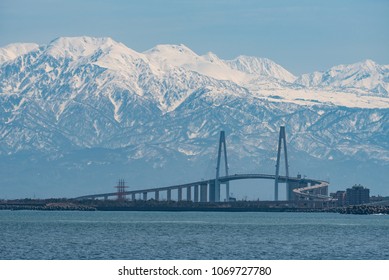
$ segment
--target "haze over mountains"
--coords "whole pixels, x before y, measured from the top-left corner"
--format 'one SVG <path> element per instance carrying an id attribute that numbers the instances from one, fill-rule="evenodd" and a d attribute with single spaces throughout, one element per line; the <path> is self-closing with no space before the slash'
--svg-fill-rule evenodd
<path id="1" fill-rule="evenodd" d="M 110 191 L 118 178 L 124 178 L 132 188 L 169 185 L 214 176 L 216 150 L 219 130 L 226 130 L 231 173 L 248 172 L 273 173 L 279 125 L 286 125 L 291 174 L 300 172 L 314 178 L 329 179 L 334 190 L 343 189 L 359 182 L 372 189 L 372 193 L 389 195 L 387 173 L 389 160 L 388 123 L 389 101 L 389 66 L 367 60 L 353 64 L 335 66 L 325 71 L 296 76 L 269 59 L 245 56 L 240 56 L 232 60 L 224 60 L 211 53 L 200 56 L 184 45 L 159 45 L 143 53 L 137 52 L 109 38 L 66 37 L 56 39 L 44 46 L 33 44 L 13 44 L 0 48 L 0 157 L 2 196 L 16 197 L 47 196 L 75 196 L 89 193 Z M 261 199 L 272 198 L 261 194 Z"/>

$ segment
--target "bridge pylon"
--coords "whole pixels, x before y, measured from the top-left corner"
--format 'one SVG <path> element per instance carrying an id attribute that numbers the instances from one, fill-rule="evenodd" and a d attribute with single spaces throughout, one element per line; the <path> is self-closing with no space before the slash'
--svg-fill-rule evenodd
<path id="1" fill-rule="evenodd" d="M 220 166 L 221 162 L 222 150 L 223 148 L 224 154 L 223 152 L 224 157 L 225 169 L 225 176 L 228 176 L 228 167 L 227 152 L 225 136 L 225 131 L 220 131 L 219 146 L 218 151 L 218 155 L 216 171 L 215 188 L 215 202 L 220 202 L 220 183 L 219 179 L 220 175 Z M 229 182 L 226 182 L 226 200 L 229 201 Z"/>
<path id="2" fill-rule="evenodd" d="M 274 200 L 278 202 L 278 192 L 279 174 L 280 164 L 281 150 L 281 146 L 283 143 L 284 153 L 285 164 L 286 176 L 286 184 L 288 188 L 289 167 L 288 162 L 287 152 L 286 139 L 285 126 L 280 126 L 279 140 L 278 143 L 277 160 L 276 165 L 275 184 L 275 191 Z"/>

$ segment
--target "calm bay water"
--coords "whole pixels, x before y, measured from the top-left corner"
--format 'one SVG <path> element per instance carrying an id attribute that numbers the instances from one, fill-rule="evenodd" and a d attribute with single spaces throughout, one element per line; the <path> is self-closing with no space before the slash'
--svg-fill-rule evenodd
<path id="1" fill-rule="evenodd" d="M 327 213 L 229 213 L 207 212 L 76 212 L 22 211 L 0 211 L 0 259 L 389 259 L 389 216 L 362 216 Z"/>

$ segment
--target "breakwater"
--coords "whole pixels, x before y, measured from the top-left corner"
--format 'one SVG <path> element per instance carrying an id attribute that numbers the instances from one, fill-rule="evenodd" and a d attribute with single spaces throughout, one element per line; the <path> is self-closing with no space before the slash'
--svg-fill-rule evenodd
<path id="1" fill-rule="evenodd" d="M 27 199 L 23 200 L 0 201 L 0 210 L 25 210 L 48 211 L 93 211 L 98 210 L 94 207 L 89 205 L 85 205 L 69 200 L 64 199 L 58 200 L 51 200 L 53 199 L 45 200 L 34 200 Z"/>
<path id="2" fill-rule="evenodd" d="M 311 207 L 315 204 L 304 205 L 300 203 L 295 203 L 288 201 L 243 201 L 212 203 L 208 202 L 200 203 L 196 203 L 189 201 L 160 201 L 150 200 L 146 201 L 140 200 L 135 201 L 99 200 L 84 200 L 62 199 L 47 199 L 45 200 L 23 199 L 21 200 L 6 200 L 0 201 L 0 210 L 28 210 L 51 211 L 183 211 L 226 212 L 328 212 L 344 214 L 356 214 L 360 215 L 379 214 L 389 214 L 389 206 L 359 205 L 344 207 Z"/>
<path id="3" fill-rule="evenodd" d="M 329 212 L 336 212 L 342 214 L 350 214 L 363 215 L 382 214 L 389 215 L 389 207 L 387 206 L 366 205 L 352 205 L 354 206 L 350 206 L 339 208 L 329 210 Z"/>

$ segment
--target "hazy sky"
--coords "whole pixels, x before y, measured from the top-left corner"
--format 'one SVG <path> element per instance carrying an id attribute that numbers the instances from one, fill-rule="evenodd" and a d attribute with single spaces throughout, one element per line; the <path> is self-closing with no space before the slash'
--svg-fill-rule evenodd
<path id="1" fill-rule="evenodd" d="M 144 51 L 158 44 L 184 44 L 200 55 L 210 51 L 225 59 L 231 59 L 240 54 L 269 58 L 280 64 L 295 74 L 299 74 L 319 70 L 324 70 L 334 65 L 353 63 L 369 58 L 381 64 L 389 64 L 389 0 L 273 0 L 269 1 L 253 0 L 172 0 L 168 1 L 146 0 L 135 1 L 123 0 L 0 0 L 0 47 L 15 42 L 35 42 L 39 44 L 47 44 L 52 40 L 61 36 L 109 36 L 137 51 Z"/>

